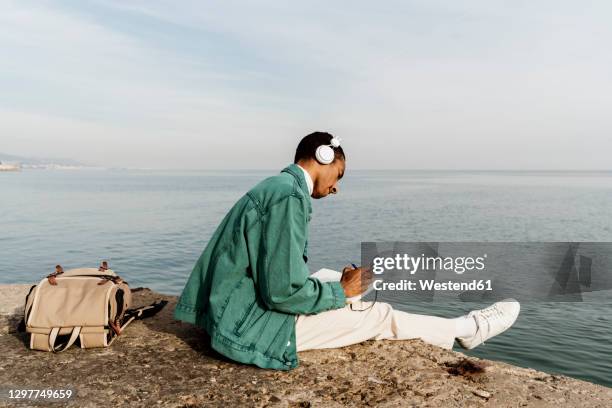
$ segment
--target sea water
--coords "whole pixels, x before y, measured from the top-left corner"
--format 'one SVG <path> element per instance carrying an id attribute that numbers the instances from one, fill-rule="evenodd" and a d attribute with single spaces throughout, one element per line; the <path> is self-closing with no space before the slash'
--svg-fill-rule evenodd
<path id="1" fill-rule="evenodd" d="M 214 230 L 232 204 L 256 183 L 279 171 L 41 170 L 25 170 L 19 173 L 0 173 L 0 283 L 31 283 L 52 272 L 57 263 L 67 268 L 97 265 L 103 259 L 134 287 L 145 286 L 160 292 L 179 295 L 193 266 Z M 340 270 L 347 264 L 360 262 L 360 241 L 612 241 L 612 172 L 436 171 L 353 171 L 348 167 L 337 195 L 313 201 L 313 215 L 309 232 L 309 266 L 312 272 L 324 267 Z M 503 361 L 552 373 L 558 373 L 612 386 L 612 292 L 590 293 L 582 303 L 525 303 L 512 329 L 467 354 Z M 454 317 L 487 305 L 460 303 L 414 303 L 405 295 L 390 298 L 396 308 L 412 312 Z"/>

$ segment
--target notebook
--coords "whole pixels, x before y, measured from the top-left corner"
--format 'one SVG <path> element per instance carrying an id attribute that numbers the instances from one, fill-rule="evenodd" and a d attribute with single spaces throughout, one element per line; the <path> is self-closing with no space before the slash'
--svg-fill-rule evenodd
<path id="1" fill-rule="evenodd" d="M 325 268 L 322 268 L 316 272 L 310 275 L 310 276 L 318 279 L 322 282 L 340 281 L 342 274 L 341 272 Z M 347 303 L 354 303 L 361 300 L 366 295 L 373 290 L 373 283 L 371 283 L 366 290 L 362 294 L 348 298 L 346 299 Z"/>

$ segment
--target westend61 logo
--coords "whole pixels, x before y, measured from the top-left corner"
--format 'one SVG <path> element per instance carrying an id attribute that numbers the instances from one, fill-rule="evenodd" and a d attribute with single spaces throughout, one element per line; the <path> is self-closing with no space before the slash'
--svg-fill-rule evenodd
<path id="1" fill-rule="evenodd" d="M 486 269 L 485 262 L 488 254 L 478 257 L 453 257 L 425 256 L 425 254 L 416 257 L 405 254 L 397 254 L 393 257 L 375 257 L 372 262 L 372 272 L 378 275 L 383 273 L 387 270 L 402 270 L 414 275 L 418 270 L 429 271 L 439 270 L 446 271 L 452 271 L 458 274 L 462 274 L 467 271 L 482 271 Z"/>
<path id="2" fill-rule="evenodd" d="M 403 301 L 430 301 L 445 299 L 467 301 L 490 301 L 512 297 L 520 301 L 540 301 L 581 302 L 584 293 L 612 289 L 612 242 L 362 242 L 361 246 L 363 271 L 371 271 L 373 279 L 363 279 L 371 282 L 371 287 L 384 297 L 386 291 L 391 301 L 401 296 Z"/>

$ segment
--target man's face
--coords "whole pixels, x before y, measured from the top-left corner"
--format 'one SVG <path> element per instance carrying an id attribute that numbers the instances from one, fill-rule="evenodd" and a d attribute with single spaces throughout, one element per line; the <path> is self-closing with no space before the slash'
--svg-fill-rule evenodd
<path id="1" fill-rule="evenodd" d="M 319 175 L 314 183 L 314 187 L 312 197 L 317 199 L 322 198 L 330 194 L 336 194 L 338 191 L 338 183 L 344 174 L 345 168 L 345 161 L 342 159 L 335 159 L 330 165 L 320 165 Z"/>

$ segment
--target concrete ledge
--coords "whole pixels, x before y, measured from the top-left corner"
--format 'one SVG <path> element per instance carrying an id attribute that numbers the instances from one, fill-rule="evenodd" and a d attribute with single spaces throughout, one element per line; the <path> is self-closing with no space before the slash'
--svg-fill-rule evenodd
<path id="1" fill-rule="evenodd" d="M 202 406 L 303 406 L 333 407 L 338 406 L 480 406 L 503 407 L 533 406 L 542 407 L 612 407 L 612 389 L 578 380 L 517 367 L 502 363 L 477 359 L 428 345 L 420 341 L 373 341 L 341 349 L 323 350 L 300 353 L 301 366 L 290 372 L 279 372 L 241 365 L 226 360 L 208 347 L 205 333 L 191 325 L 172 320 L 176 297 L 161 295 L 146 289 L 133 293 L 136 305 L 147 304 L 160 299 L 170 301 L 165 309 L 153 318 L 133 323 L 110 348 L 86 350 L 73 348 L 64 353 L 54 354 L 29 350 L 24 343 L 25 335 L 5 326 L 0 337 L 0 385 L 21 388 L 74 388 L 78 396 L 66 405 L 74 407 L 131 406 L 197 407 Z M 18 321 L 13 312 L 23 306 L 25 295 L 31 285 L 0 286 L 0 310 L 8 323 Z"/>
<path id="2" fill-rule="evenodd" d="M 22 317 L 25 303 L 25 298 L 30 288 L 35 284 L 13 284 L 9 285 L 0 285 L 0 335 L 9 333 L 9 331 L 14 331 L 19 321 Z"/>

